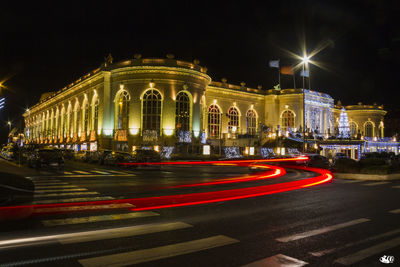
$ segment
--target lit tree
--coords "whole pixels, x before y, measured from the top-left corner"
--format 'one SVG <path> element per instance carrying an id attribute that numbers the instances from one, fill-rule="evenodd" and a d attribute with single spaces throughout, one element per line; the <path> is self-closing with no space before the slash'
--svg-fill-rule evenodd
<path id="1" fill-rule="evenodd" d="M 338 125 L 339 133 L 339 138 L 349 138 L 350 136 L 350 128 L 347 113 L 345 109 L 346 108 L 342 108 L 339 119 L 339 127 Z"/>

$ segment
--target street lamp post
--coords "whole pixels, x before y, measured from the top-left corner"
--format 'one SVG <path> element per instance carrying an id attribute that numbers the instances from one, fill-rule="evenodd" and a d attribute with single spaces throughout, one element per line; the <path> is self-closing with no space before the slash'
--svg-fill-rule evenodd
<path id="1" fill-rule="evenodd" d="M 303 153 L 305 153 L 306 149 L 306 134 L 305 136 L 306 130 L 306 117 L 305 98 L 305 65 L 309 63 L 310 57 L 305 55 L 302 59 L 302 63 L 303 73 L 302 78 L 303 76 L 303 86 L 302 90 L 303 100 Z"/>

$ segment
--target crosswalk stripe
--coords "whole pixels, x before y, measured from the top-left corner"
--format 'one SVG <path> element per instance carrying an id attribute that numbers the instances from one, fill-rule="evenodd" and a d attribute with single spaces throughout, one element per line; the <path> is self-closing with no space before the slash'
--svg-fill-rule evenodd
<path id="1" fill-rule="evenodd" d="M 92 216 L 61 219 L 47 220 L 42 221 L 42 223 L 46 226 L 68 225 L 72 224 L 93 223 L 93 222 L 108 221 L 116 220 L 129 219 L 147 217 L 156 216 L 160 214 L 153 212 L 133 212 L 131 213 L 114 214 L 106 215 Z"/>
<path id="2" fill-rule="evenodd" d="M 49 174 L 53 174 L 51 172 L 43 171 L 39 172 L 42 174 L 48 175 Z"/>
<path id="3" fill-rule="evenodd" d="M 361 219 L 358 219 L 343 223 L 329 226 L 318 229 L 313 230 L 297 234 L 289 236 L 279 238 L 275 239 L 280 242 L 287 242 L 305 238 L 317 235 L 336 230 L 347 227 L 365 222 L 370 221 L 370 219 L 363 218 L 359 218 Z"/>
<path id="4" fill-rule="evenodd" d="M 79 186 L 71 185 L 52 185 L 48 186 L 35 186 L 35 189 L 45 189 L 60 188 L 60 189 L 65 188 L 76 188 Z"/>
<path id="5" fill-rule="evenodd" d="M 106 170 L 109 172 L 116 174 L 128 174 L 124 172 L 122 172 L 111 170 Z"/>
<path id="6" fill-rule="evenodd" d="M 37 193 L 44 193 L 61 192 L 65 192 L 86 191 L 89 189 L 85 188 L 68 188 L 70 189 L 66 188 L 68 189 L 58 189 L 42 190 L 38 190 L 34 192 Z"/>
<path id="7" fill-rule="evenodd" d="M 34 198 L 40 198 L 53 197 L 70 196 L 88 195 L 96 195 L 101 193 L 95 192 L 88 192 L 84 191 L 86 192 L 74 192 L 62 193 L 58 193 L 40 194 L 35 194 Z"/>
<path id="8" fill-rule="evenodd" d="M 119 265 L 117 266 L 131 265 L 146 262 L 177 256 L 218 247 L 236 243 L 240 241 L 223 235 L 218 235 L 202 239 L 179 243 L 147 249 L 140 250 L 97 257 L 78 260 L 80 264 L 86 267 L 91 266 L 98 266 L 100 265 L 104 266 Z"/>
<path id="9" fill-rule="evenodd" d="M 376 182 L 372 183 L 364 184 L 364 186 L 373 186 L 387 184 L 390 182 Z"/>
<path id="10" fill-rule="evenodd" d="M 59 199 L 45 200 L 39 200 L 32 202 L 35 204 L 43 204 L 60 203 L 79 202 L 88 201 L 93 201 L 106 200 L 110 200 L 114 199 L 113 197 L 109 196 L 105 196 L 101 197 L 96 197 L 78 198 Z"/>
<path id="11" fill-rule="evenodd" d="M 395 214 L 400 213 L 400 209 L 397 209 L 389 211 L 390 213 L 394 213 Z"/>
<path id="12" fill-rule="evenodd" d="M 342 249 L 362 244 L 367 242 L 394 235 L 400 233 L 400 229 L 396 229 L 385 233 L 376 235 L 365 239 L 350 243 L 348 243 L 340 247 L 333 248 L 329 249 L 322 250 L 320 251 L 310 252 L 308 253 L 312 255 L 318 257 L 324 256 L 335 252 L 341 249 Z"/>
<path id="13" fill-rule="evenodd" d="M 86 205 L 72 206 L 60 207 L 40 208 L 36 208 L 34 209 L 34 213 L 42 213 L 61 212 L 81 211 L 94 210 L 100 210 L 115 209 L 132 208 L 135 206 L 129 203 L 116 203 L 118 204 L 114 204 L 94 205 Z"/>
<path id="14" fill-rule="evenodd" d="M 291 267 L 298 267 L 303 266 L 308 264 L 308 263 L 282 254 L 278 254 L 267 258 L 244 265 L 241 267 L 259 267 L 263 266 L 280 267 L 290 266 Z"/>
<path id="15" fill-rule="evenodd" d="M 95 170 L 91 172 L 95 172 L 101 174 L 110 174 L 108 172 L 100 171 Z"/>
<path id="16" fill-rule="evenodd" d="M 84 174 L 91 174 L 89 172 L 76 170 L 72 172 L 75 172 L 73 173 Z"/>
<path id="17" fill-rule="evenodd" d="M 45 241 L 54 242 L 58 241 L 62 244 L 70 244 L 75 243 L 109 239 L 147 234 L 193 227 L 192 225 L 182 222 L 174 222 L 170 223 L 164 223 L 140 225 L 107 229 L 86 231 L 84 232 L 78 232 L 62 234 L 33 236 L 25 238 L 18 238 L 6 240 L 0 240 L 0 248 L 5 248 L 15 246 L 31 245 L 35 243 L 40 243 Z"/>
<path id="18" fill-rule="evenodd" d="M 392 188 L 400 188 L 400 185 L 396 186 L 392 186 Z"/>
<path id="19" fill-rule="evenodd" d="M 40 186 L 55 185 L 68 185 L 68 183 L 64 182 L 34 182 L 35 186 L 38 185 L 36 186 Z"/>
<path id="20" fill-rule="evenodd" d="M 68 174 L 74 174 L 72 172 L 64 171 L 64 174 L 70 175 Z"/>
<path id="21" fill-rule="evenodd" d="M 371 256 L 381 253 L 389 249 L 396 247 L 400 245 L 400 237 L 393 239 L 381 243 L 362 250 L 358 251 L 355 253 L 339 258 L 334 261 L 334 263 L 337 263 L 345 265 L 351 265 Z"/>

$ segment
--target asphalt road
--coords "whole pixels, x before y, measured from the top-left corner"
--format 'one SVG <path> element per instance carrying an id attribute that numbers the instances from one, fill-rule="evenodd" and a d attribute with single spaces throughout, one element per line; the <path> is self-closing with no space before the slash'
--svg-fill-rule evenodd
<path id="1" fill-rule="evenodd" d="M 98 206 L 89 211 L 69 206 L 57 213 L 48 214 L 44 212 L 32 217 L 0 223 L 0 266 L 19 266 L 23 265 L 44 266 L 114 266 L 139 264 L 146 266 L 300 266 L 381 266 L 380 258 L 385 255 L 393 256 L 391 266 L 399 266 L 400 258 L 400 181 L 388 182 L 334 180 L 330 183 L 271 195 L 200 205 L 143 211 L 133 211 L 127 204 Z M 197 166 L 150 168 L 143 168 L 135 170 L 113 168 L 77 163 L 69 163 L 61 174 L 50 170 L 38 171 L 26 168 L 18 168 L 0 160 L 1 171 L 8 170 L 31 178 L 36 184 L 35 203 L 42 204 L 59 202 L 102 200 L 183 194 L 257 186 L 299 180 L 314 176 L 314 173 L 288 169 L 285 176 L 273 179 L 231 184 L 176 188 L 175 186 L 193 183 L 207 182 L 252 174 L 261 170 L 250 171 L 248 167 L 216 166 Z"/>

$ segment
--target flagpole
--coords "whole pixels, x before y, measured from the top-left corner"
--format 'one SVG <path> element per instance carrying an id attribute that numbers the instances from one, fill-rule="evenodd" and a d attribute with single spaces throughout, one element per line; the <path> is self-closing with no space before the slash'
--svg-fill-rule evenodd
<path id="1" fill-rule="evenodd" d="M 278 80 L 279 88 L 281 88 L 281 80 L 280 69 L 280 65 L 279 63 L 278 71 L 278 75 L 279 79 Z"/>
<path id="2" fill-rule="evenodd" d="M 302 90 L 303 100 L 303 153 L 305 153 L 306 149 L 306 140 L 305 136 L 306 128 L 306 120 L 305 99 L 305 93 L 304 89 L 305 85 L 305 81 L 304 72 L 305 64 L 303 61 L 303 86 Z"/>

